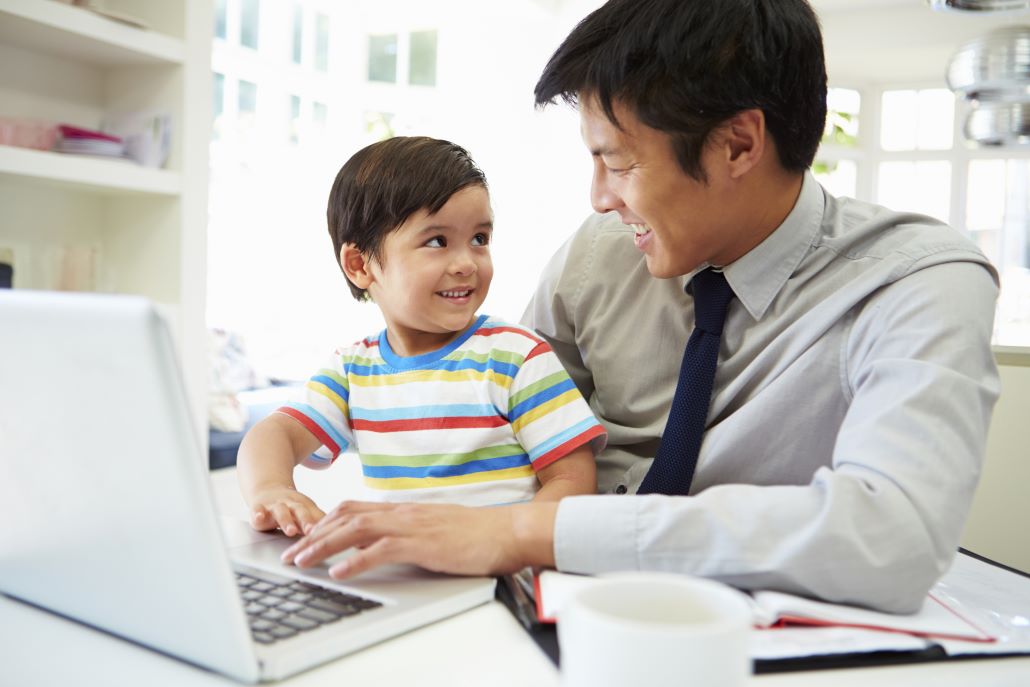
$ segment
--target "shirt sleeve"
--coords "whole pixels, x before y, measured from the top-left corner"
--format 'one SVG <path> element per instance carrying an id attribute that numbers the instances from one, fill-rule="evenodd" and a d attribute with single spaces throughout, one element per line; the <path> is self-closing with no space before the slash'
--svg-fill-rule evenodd
<path id="1" fill-rule="evenodd" d="M 595 455 L 604 448 L 607 433 L 594 416 L 589 407 L 548 344 L 540 341 L 527 355 L 516 374 L 509 391 L 508 418 L 516 437 L 528 454 L 534 471 L 538 471 L 589 442 Z"/>
<path id="2" fill-rule="evenodd" d="M 1000 389 L 990 342 L 997 286 L 983 265 L 956 262 L 919 270 L 876 292 L 859 312 L 839 354 L 847 363 L 842 381 L 852 398 L 835 438 L 831 466 L 818 469 L 809 484 L 766 486 L 722 483 L 689 497 L 649 496 L 597 496 L 565 498 L 559 506 L 554 533 L 554 553 L 558 569 L 587 573 L 632 569 L 661 569 L 711 577 L 742 588 L 770 588 L 896 612 L 917 610 L 930 586 L 946 570 L 955 553 L 980 472 L 990 414 Z"/>
<path id="3" fill-rule="evenodd" d="M 338 351 L 327 364 L 308 380 L 296 401 L 289 402 L 276 410 L 299 422 L 322 443 L 321 447 L 303 460 L 302 465 L 315 469 L 324 469 L 329 467 L 339 454 L 345 452 L 353 442 L 353 435 L 349 420 L 349 383 L 345 367 L 346 355 Z"/>

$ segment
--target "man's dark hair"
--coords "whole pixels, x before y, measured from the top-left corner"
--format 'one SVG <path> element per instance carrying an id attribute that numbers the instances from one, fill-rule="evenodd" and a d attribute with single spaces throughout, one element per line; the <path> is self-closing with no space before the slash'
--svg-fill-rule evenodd
<path id="1" fill-rule="evenodd" d="M 332 239 L 336 259 L 339 264 L 341 248 L 349 242 L 366 255 L 382 263 L 382 245 L 386 236 L 401 226 L 409 217 L 423 209 L 432 214 L 438 212 L 456 192 L 471 186 L 487 187 L 485 176 L 465 149 L 448 141 L 424 137 L 394 137 L 368 146 L 355 153 L 340 169 L 331 190 L 327 208 L 328 231 Z M 367 293 L 348 280 L 348 285 L 356 300 L 366 300 Z"/>
<path id="2" fill-rule="evenodd" d="M 700 157 L 712 131 L 732 116 L 747 109 L 761 109 L 777 149 L 780 163 L 785 170 L 801 172 L 811 165 L 824 129 L 826 113 L 826 76 L 821 33 L 816 16 L 806 0 L 610 0 L 579 23 L 549 60 L 534 90 L 538 107 L 560 98 L 574 106 L 582 98 L 595 97 L 610 121 L 622 129 L 613 111 L 613 100 L 627 106 L 644 125 L 670 134 L 680 167 L 692 178 L 707 181 Z"/>

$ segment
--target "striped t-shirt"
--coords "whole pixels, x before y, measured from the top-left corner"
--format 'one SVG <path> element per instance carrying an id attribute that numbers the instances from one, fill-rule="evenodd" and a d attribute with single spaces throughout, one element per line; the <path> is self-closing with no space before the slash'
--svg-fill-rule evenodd
<path id="1" fill-rule="evenodd" d="M 355 449 L 361 460 L 365 483 L 374 498 L 386 501 L 429 501 L 481 506 L 530 500 L 539 486 L 534 473 L 590 441 L 595 455 L 603 448 L 607 436 L 548 344 L 527 328 L 480 316 L 468 330 L 440 350 L 412 357 L 401 357 L 391 350 L 385 331 L 334 353 L 331 363 L 307 381 L 302 402 L 288 404 L 278 410 L 303 423 L 324 445 L 303 463 L 314 468 L 326 468 L 343 451 Z"/>

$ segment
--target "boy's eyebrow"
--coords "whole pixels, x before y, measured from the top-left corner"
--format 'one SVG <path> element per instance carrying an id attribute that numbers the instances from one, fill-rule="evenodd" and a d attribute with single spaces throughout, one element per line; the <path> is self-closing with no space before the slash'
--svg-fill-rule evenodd
<path id="1" fill-rule="evenodd" d="M 452 225 L 447 225 L 435 224 L 424 227 L 417 233 L 421 235 L 421 234 L 429 232 L 444 231 L 452 230 L 456 227 Z M 481 222 L 475 225 L 477 229 L 482 228 L 493 229 L 493 220 Z"/>

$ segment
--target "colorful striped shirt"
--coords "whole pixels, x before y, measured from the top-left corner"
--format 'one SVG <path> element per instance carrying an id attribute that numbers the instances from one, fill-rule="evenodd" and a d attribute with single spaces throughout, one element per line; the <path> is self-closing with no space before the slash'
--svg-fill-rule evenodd
<path id="1" fill-rule="evenodd" d="M 305 425 L 322 443 L 322 447 L 303 462 L 310 468 L 327 468 L 340 453 L 351 449 L 358 452 L 369 497 L 385 501 L 422 501 L 490 505 L 530 500 L 539 486 L 534 473 L 589 442 L 596 456 L 605 444 L 606 434 L 548 344 L 527 328 L 480 316 L 468 330 L 440 350 L 412 357 L 399 357 L 390 347 L 385 331 L 334 353 L 331 363 L 308 380 L 301 400 L 278 409 Z"/>

